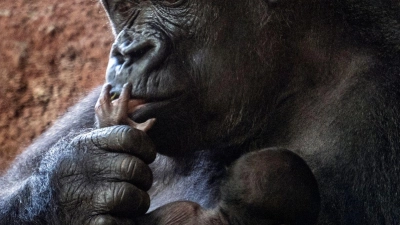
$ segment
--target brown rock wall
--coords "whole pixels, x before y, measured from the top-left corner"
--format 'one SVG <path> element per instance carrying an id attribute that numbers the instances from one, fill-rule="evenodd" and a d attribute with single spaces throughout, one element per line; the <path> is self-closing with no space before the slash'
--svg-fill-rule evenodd
<path id="1" fill-rule="evenodd" d="M 107 64 L 108 52 L 112 42 L 112 37 L 105 14 L 97 1 L 91 0 L 74 0 L 68 1 L 46 0 L 37 1 L 25 0 L 2 0 L 0 4 L 0 141 L 0 170 L 6 168 L 14 157 L 18 153 L 49 126 L 70 106 L 94 87 L 104 82 L 104 74 Z"/>

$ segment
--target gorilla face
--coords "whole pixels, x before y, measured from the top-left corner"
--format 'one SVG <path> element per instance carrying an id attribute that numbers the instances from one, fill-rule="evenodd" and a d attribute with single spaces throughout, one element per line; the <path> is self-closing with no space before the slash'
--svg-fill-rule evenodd
<path id="1" fill-rule="evenodd" d="M 273 109 L 277 95 L 275 91 L 283 80 L 281 70 L 277 64 L 281 59 L 276 59 L 277 52 L 282 51 L 278 31 L 271 32 L 272 27 L 266 4 L 262 1 L 255 2 L 224 0 L 202 0 L 201 4 L 193 0 L 102 0 L 110 19 L 116 39 L 111 51 L 106 80 L 112 85 L 112 94 L 118 95 L 123 85 L 129 81 L 133 86 L 131 98 L 142 100 L 143 104 L 130 110 L 132 119 L 138 122 L 142 122 L 150 118 L 157 118 L 156 125 L 149 133 L 161 153 L 169 155 L 181 154 L 191 149 L 223 147 L 240 144 L 256 132 L 268 117 L 268 111 Z M 261 22 L 259 18 L 266 18 Z"/>

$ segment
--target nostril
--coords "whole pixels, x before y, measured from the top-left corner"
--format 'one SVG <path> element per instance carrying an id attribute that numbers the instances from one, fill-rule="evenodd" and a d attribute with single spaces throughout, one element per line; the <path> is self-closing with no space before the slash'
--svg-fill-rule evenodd
<path id="1" fill-rule="evenodd" d="M 121 53 L 121 52 L 118 47 L 113 46 L 111 53 L 111 54 L 110 58 L 114 58 L 115 59 L 117 64 L 122 64 L 125 60 L 124 54 L 123 56 Z"/>

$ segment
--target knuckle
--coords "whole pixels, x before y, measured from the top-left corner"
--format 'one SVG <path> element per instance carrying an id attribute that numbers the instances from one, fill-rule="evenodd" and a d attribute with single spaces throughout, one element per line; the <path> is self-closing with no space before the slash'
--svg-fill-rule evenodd
<path id="1" fill-rule="evenodd" d="M 71 140 L 70 145 L 74 147 L 80 147 L 85 141 L 84 137 L 81 136 L 83 135 L 79 135 L 75 137 Z"/>
<path id="2" fill-rule="evenodd" d="M 75 149 L 86 149 L 90 143 L 90 141 L 93 135 L 93 132 L 89 132 L 87 133 L 81 134 L 73 138 L 70 142 L 70 146 Z"/>
<path id="3" fill-rule="evenodd" d="M 113 182 L 105 189 L 101 190 L 95 194 L 94 193 L 93 203 L 95 210 L 100 213 L 124 212 L 128 211 L 134 213 L 136 212 L 145 213 L 149 207 L 150 203 L 150 199 L 147 193 L 137 188 L 133 185 L 129 183 L 123 182 Z"/>
<path id="4" fill-rule="evenodd" d="M 156 156 L 155 146 L 151 140 L 145 132 L 132 128 L 126 125 L 118 125 L 94 130 L 88 133 L 80 135 L 73 139 L 71 143 L 75 148 L 85 149 L 92 146 L 98 149 L 102 149 L 116 152 L 120 151 L 137 156 L 138 157 L 148 164 L 155 160 Z"/>
<path id="5" fill-rule="evenodd" d="M 116 140 L 118 144 L 119 135 L 120 137 L 121 135 L 115 130 L 116 126 L 110 126 L 112 127 L 107 127 L 99 129 L 93 131 L 89 134 L 90 136 L 86 139 L 89 139 L 91 144 L 97 147 L 97 148 L 108 149 L 114 149 L 119 147 L 115 145 Z"/>
<path id="6" fill-rule="evenodd" d="M 124 126 L 119 126 L 120 132 L 120 138 L 119 142 L 122 147 L 125 148 L 129 148 L 133 147 L 133 141 L 136 134 L 137 136 L 137 132 L 133 129 L 128 126 Z"/>
<path id="7" fill-rule="evenodd" d="M 138 150 L 139 155 L 144 155 L 145 157 L 146 162 L 149 161 L 154 161 L 156 154 L 155 147 L 148 136 L 143 132 L 139 130 L 123 125 L 125 126 L 118 126 L 114 129 L 120 129 L 116 132 L 119 133 L 117 143 L 124 149 L 136 149 L 137 152 Z"/>
<path id="8" fill-rule="evenodd" d="M 111 169 L 107 170 L 111 173 L 107 176 L 110 176 L 120 181 L 125 181 L 133 184 L 141 189 L 145 191 L 149 190 L 152 184 L 153 179 L 153 175 L 151 170 L 148 165 L 144 163 L 141 159 L 131 156 L 123 154 L 124 155 L 119 155 L 112 160 L 108 166 Z"/>
<path id="9" fill-rule="evenodd" d="M 103 188 L 95 193 L 93 199 L 93 203 L 95 207 L 99 209 L 100 212 L 108 212 L 112 210 L 118 205 L 122 202 L 123 202 L 125 198 L 129 197 L 130 196 L 126 194 L 129 192 L 129 188 L 127 184 L 125 184 L 122 182 L 110 182 L 107 188 Z"/>
<path id="10" fill-rule="evenodd" d="M 132 185 L 119 185 L 114 191 L 114 195 L 115 199 L 114 200 L 117 204 L 121 204 L 122 203 L 127 199 L 128 199 L 135 194 L 135 191 Z"/>
<path id="11" fill-rule="evenodd" d="M 103 215 L 99 215 L 94 217 L 93 217 L 89 220 L 88 224 L 91 225 L 117 225 L 117 222 L 108 216 Z"/>
<path id="12" fill-rule="evenodd" d="M 124 157 L 124 158 L 121 163 L 120 167 L 120 171 L 126 175 L 128 179 L 133 179 L 137 171 L 138 165 L 140 162 L 133 157 Z"/>
<path id="13" fill-rule="evenodd" d="M 114 126 L 103 128 L 105 136 L 107 136 L 108 142 L 109 140 L 108 148 L 115 149 L 113 148 L 120 149 L 129 149 L 133 147 L 133 144 L 134 132 L 129 126 L 123 125 L 117 125 L 119 126 Z"/>

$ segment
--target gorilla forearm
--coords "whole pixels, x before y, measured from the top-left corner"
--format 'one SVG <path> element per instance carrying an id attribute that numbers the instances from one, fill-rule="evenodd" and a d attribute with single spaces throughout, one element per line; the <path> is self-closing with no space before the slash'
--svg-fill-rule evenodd
<path id="1" fill-rule="evenodd" d="M 144 214 L 149 205 L 148 195 L 144 192 L 151 187 L 151 171 L 143 165 L 154 160 L 155 153 L 147 143 L 147 139 L 143 137 L 141 132 L 132 130 L 125 126 L 117 126 L 109 128 L 89 131 L 77 136 L 73 135 L 69 138 L 63 139 L 51 148 L 43 157 L 38 168 L 34 168 L 34 172 L 26 179 L 19 182 L 13 182 L 6 188 L 11 191 L 2 193 L 4 197 L 1 201 L 3 211 L 0 216 L 0 221 L 6 224 L 96 224 L 100 221 L 107 219 L 106 215 L 110 213 L 119 215 Z M 131 156 L 130 151 L 135 151 L 144 161 L 139 160 L 135 157 Z M 102 149 L 114 150 L 118 152 L 107 151 Z M 142 191 L 134 186 L 141 187 Z M 123 218 L 117 220 L 123 221 Z"/>
<path id="2" fill-rule="evenodd" d="M 16 185 L 12 191 L 2 191 L 1 196 L 1 203 L 0 224 L 9 225 L 26 224 L 30 224 L 34 222 L 38 222 L 43 221 L 43 215 L 51 215 L 54 213 L 47 212 L 44 214 L 43 212 L 49 210 L 47 199 L 51 196 L 47 190 L 42 193 L 32 193 L 32 191 L 38 192 L 39 187 L 46 188 L 47 185 L 45 181 L 39 181 L 37 178 L 39 177 L 30 177 L 29 180 L 19 185 Z"/>
<path id="3" fill-rule="evenodd" d="M 64 157 L 67 152 L 69 140 L 80 133 L 87 131 L 85 128 L 94 126 L 94 115 L 93 108 L 98 96 L 99 88 L 89 95 L 75 106 L 50 129 L 34 142 L 29 148 L 19 155 L 7 173 L 3 175 L 0 180 L 0 224 L 30 224 L 34 223 L 43 224 L 60 224 L 55 211 L 57 208 L 53 194 L 55 184 L 50 182 L 53 175 L 57 170 L 56 166 L 60 159 Z"/>
<path id="4" fill-rule="evenodd" d="M 51 128 L 42 135 L 20 155 L 16 158 L 15 162 L 11 166 L 7 174 L 3 179 L 10 180 L 20 180 L 30 176 L 32 172 L 32 168 L 38 168 L 43 157 L 56 143 L 67 136 L 75 136 L 83 132 L 82 129 L 94 127 L 94 112 L 93 108 L 100 93 L 100 87 L 92 92 L 77 104 L 69 109 L 67 113 L 57 121 L 55 123 Z"/>
<path id="5" fill-rule="evenodd" d="M 19 180 L 6 179 L 17 174 L 7 174 L 3 179 L 1 187 L 2 192 L 0 193 L 1 197 L 0 204 L 1 211 L 0 218 L 0 224 L 33 224 L 31 223 L 46 224 L 49 222 L 56 224 L 58 220 L 56 213 L 57 208 L 54 202 L 53 190 L 54 184 L 51 183 L 51 178 L 56 169 L 53 159 L 57 158 L 57 154 L 50 150 L 43 159 L 39 166 L 29 177 Z"/>

